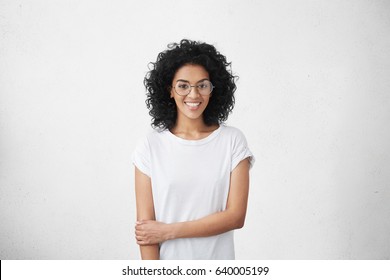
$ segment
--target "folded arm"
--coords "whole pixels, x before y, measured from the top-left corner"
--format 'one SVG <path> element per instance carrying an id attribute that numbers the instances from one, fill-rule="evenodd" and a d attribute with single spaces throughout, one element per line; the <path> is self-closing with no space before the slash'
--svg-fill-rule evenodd
<path id="1" fill-rule="evenodd" d="M 138 219 L 136 226 L 136 237 L 138 245 L 144 245 L 157 244 L 164 241 L 174 239 L 181 238 L 204 237 L 216 235 L 235 229 L 243 227 L 246 214 L 249 186 L 249 160 L 245 159 L 239 163 L 237 167 L 232 171 L 229 192 L 226 209 L 223 211 L 212 214 L 197 220 L 168 224 L 158 222 L 153 219 Z"/>
<path id="2" fill-rule="evenodd" d="M 153 199 L 152 192 L 151 181 L 149 177 L 141 172 L 136 166 L 135 169 L 135 184 L 136 202 L 137 216 L 137 220 L 148 220 L 152 221 L 155 220 L 155 215 Z M 144 260 L 158 260 L 160 256 L 159 255 L 159 244 L 139 244 L 140 246 L 141 258 Z"/>

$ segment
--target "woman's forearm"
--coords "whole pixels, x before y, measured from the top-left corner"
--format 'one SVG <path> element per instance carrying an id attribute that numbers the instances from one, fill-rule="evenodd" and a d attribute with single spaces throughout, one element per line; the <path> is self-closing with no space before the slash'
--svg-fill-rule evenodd
<path id="1" fill-rule="evenodd" d="M 170 239 L 185 238 L 200 237 L 204 237 L 216 235 L 221 234 L 225 232 L 243 227 L 245 219 L 245 213 L 235 213 L 229 210 L 225 210 L 205 217 L 198 220 L 191 221 L 185 222 L 174 223 L 169 225 L 171 229 L 170 232 L 172 233 L 167 237 Z"/>
<path id="2" fill-rule="evenodd" d="M 152 245 L 144 245 L 140 246 L 140 248 L 141 256 L 142 260 L 158 260 L 160 259 L 159 250 L 159 246 L 158 244 L 154 244 Z"/>
<path id="3" fill-rule="evenodd" d="M 137 222 L 136 227 L 136 237 L 138 245 L 146 245 L 157 244 L 169 240 L 181 238 L 204 237 L 216 235 L 232 230 L 240 228 L 243 226 L 245 218 L 246 207 L 239 210 L 237 209 L 229 209 L 206 216 L 197 220 L 167 224 L 153 220 L 142 220 Z"/>

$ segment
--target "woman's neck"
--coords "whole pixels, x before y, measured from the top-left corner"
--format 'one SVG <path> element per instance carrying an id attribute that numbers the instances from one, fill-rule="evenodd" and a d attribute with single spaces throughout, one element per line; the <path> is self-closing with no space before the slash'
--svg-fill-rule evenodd
<path id="1" fill-rule="evenodd" d="M 190 140 L 196 140 L 201 139 L 206 137 L 220 126 L 216 125 L 207 126 L 201 118 L 194 120 L 180 121 L 178 117 L 176 124 L 175 125 L 170 131 L 178 137 Z"/>

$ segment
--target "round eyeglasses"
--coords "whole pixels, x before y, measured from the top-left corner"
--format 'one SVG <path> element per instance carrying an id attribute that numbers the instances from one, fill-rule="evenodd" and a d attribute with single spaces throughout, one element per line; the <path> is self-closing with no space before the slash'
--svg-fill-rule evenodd
<path id="1" fill-rule="evenodd" d="M 199 82 L 195 85 L 191 85 L 189 82 L 185 81 L 179 81 L 181 80 L 177 81 L 174 87 L 175 92 L 179 95 L 184 96 L 188 95 L 191 91 L 194 86 L 197 89 L 198 93 L 202 95 L 208 95 L 213 91 L 214 87 L 210 81 L 208 80 L 204 80 Z"/>

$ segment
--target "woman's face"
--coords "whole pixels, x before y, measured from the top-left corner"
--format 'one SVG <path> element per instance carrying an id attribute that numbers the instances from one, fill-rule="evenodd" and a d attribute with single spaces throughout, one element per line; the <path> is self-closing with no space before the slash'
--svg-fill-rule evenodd
<path id="1" fill-rule="evenodd" d="M 208 104 L 211 94 L 207 95 L 201 95 L 199 92 L 197 87 L 191 87 L 191 92 L 187 95 L 183 96 L 178 94 L 177 93 L 174 88 L 177 82 L 189 82 L 191 86 L 197 85 L 198 83 L 209 79 L 209 75 L 203 66 L 197 65 L 193 65 L 187 64 L 178 69 L 172 81 L 171 98 L 174 98 L 177 108 L 178 118 L 195 120 L 199 118 L 203 118 L 203 113 Z"/>

